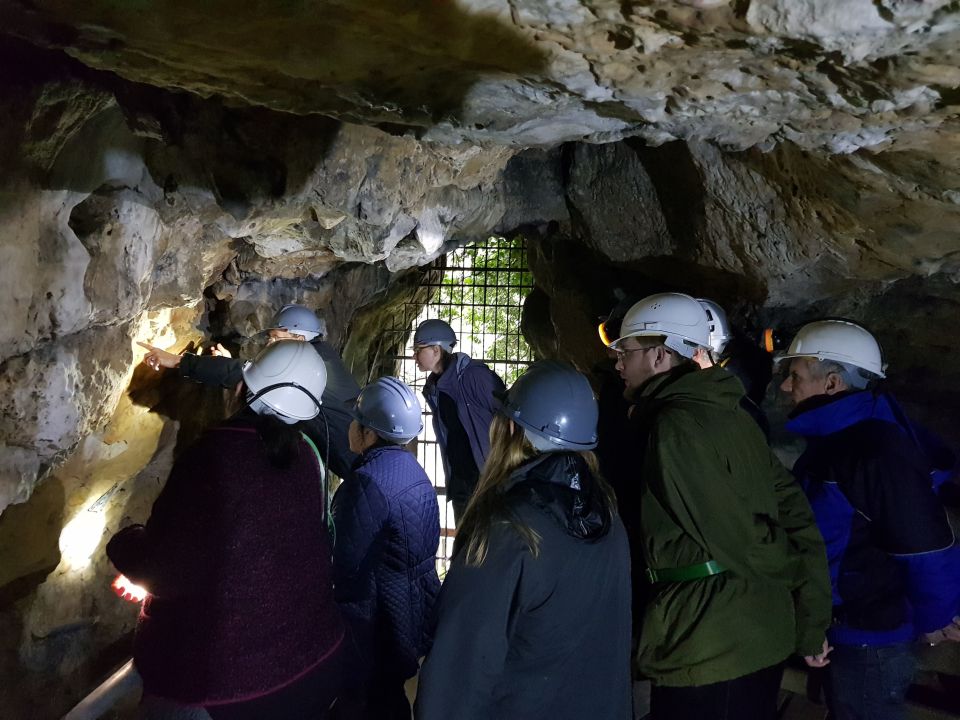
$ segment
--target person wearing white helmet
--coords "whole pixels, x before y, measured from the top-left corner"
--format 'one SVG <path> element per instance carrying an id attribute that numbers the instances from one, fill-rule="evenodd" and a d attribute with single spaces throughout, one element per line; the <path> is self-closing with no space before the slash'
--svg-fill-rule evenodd
<path id="1" fill-rule="evenodd" d="M 414 358 L 420 370 L 429 373 L 422 392 L 432 415 L 432 420 L 444 469 L 447 498 L 452 503 L 455 520 L 459 522 L 476 485 L 489 448 L 489 427 L 497 408 L 495 394 L 504 391 L 503 381 L 485 364 L 464 353 L 452 351 L 457 343 L 456 334 L 447 322 L 437 319 L 428 319 L 419 324 L 414 335 Z"/>
<path id="2" fill-rule="evenodd" d="M 322 413 L 307 424 L 305 430 L 318 447 L 331 470 L 344 479 L 357 456 L 349 449 L 348 430 L 351 419 L 343 405 L 359 393 L 360 388 L 335 349 L 326 339 L 326 322 L 315 313 L 303 305 L 288 304 L 283 306 L 275 315 L 266 331 L 270 342 L 281 340 L 300 340 L 308 342 L 324 361 L 327 369 L 327 381 L 324 391 Z M 243 361 L 226 356 L 219 356 L 186 354 L 178 355 L 141 342 L 140 345 L 148 351 L 142 361 L 157 372 L 162 368 L 176 368 L 181 377 L 210 385 L 231 389 L 242 379 Z"/>
<path id="3" fill-rule="evenodd" d="M 491 447 L 481 480 L 458 529 L 453 558 L 438 605 L 435 641 L 421 669 L 415 713 L 417 720 L 488 720 L 493 718 L 535 720 L 631 720 L 629 551 L 611 487 L 600 477 L 592 450 L 597 444 L 597 404 L 588 380 L 567 363 L 539 360 L 520 376 L 503 398 L 503 406 L 491 426 Z"/>
<path id="4" fill-rule="evenodd" d="M 625 315 L 613 346 L 632 412 L 640 489 L 638 507 L 623 509 L 640 532 L 633 545 L 634 567 L 645 565 L 649 591 L 638 636 L 637 669 L 652 681 L 651 716 L 656 720 L 732 718 L 775 719 L 784 660 L 798 652 L 812 665 L 824 664 L 824 634 L 830 620 L 829 582 L 822 540 L 802 491 L 769 449 L 761 431 L 740 406 L 743 384 L 719 366 L 701 370 L 691 358 L 711 341 L 707 317 L 697 299 L 681 293 L 661 293 L 639 300 Z"/>
<path id="5" fill-rule="evenodd" d="M 746 391 L 741 401 L 741 406 L 758 424 L 765 436 L 769 438 L 769 423 L 762 406 L 772 375 L 772 356 L 756 344 L 734 333 L 725 311 L 717 302 L 705 298 L 697 298 L 707 317 L 709 333 L 708 347 L 695 351 L 693 359 L 703 369 L 718 365 L 732 373 L 741 381 Z"/>
<path id="6" fill-rule="evenodd" d="M 435 564 L 440 534 L 439 513 L 436 492 L 416 457 L 404 447 L 422 431 L 422 410 L 414 392 L 396 377 L 383 377 L 366 386 L 351 405 L 353 418 L 349 431 L 351 447 L 358 457 L 350 477 L 344 480 L 334 497 L 333 512 L 335 527 L 334 572 L 336 598 L 352 630 L 354 655 L 347 676 L 347 688 L 338 702 L 338 720 L 409 720 L 411 710 L 404 691 L 404 682 L 417 673 L 419 660 L 429 649 L 434 602 L 441 587 Z"/>
<path id="7" fill-rule="evenodd" d="M 106 553 L 119 571 L 149 591 L 134 639 L 134 661 L 144 684 L 144 717 L 184 717 L 200 711 L 217 720 L 257 717 L 279 718 L 329 717 L 328 710 L 338 695 L 345 653 L 346 628 L 334 597 L 331 543 L 327 532 L 324 470 L 318 454 L 301 430 L 304 421 L 317 415 L 327 376 L 323 361 L 306 343 L 285 341 L 270 346 L 242 368 L 247 406 L 234 417 L 206 432 L 177 459 L 145 525 L 133 525 L 120 530 L 108 543 Z"/>
<path id="8" fill-rule="evenodd" d="M 832 716 L 838 720 L 899 720 L 905 717 L 905 694 L 916 666 L 911 646 L 919 636 L 929 643 L 960 640 L 960 554 L 944 510 L 931 484 L 930 462 L 913 426 L 891 396 L 871 390 L 869 384 L 886 376 L 880 346 L 869 331 L 848 319 L 827 319 L 803 325 L 780 360 L 788 371 L 781 388 L 795 405 L 786 429 L 805 437 L 808 445 L 793 469 L 808 496 L 826 543 L 831 572 L 834 621 L 827 634 L 834 648 L 828 670 L 827 697 Z"/>

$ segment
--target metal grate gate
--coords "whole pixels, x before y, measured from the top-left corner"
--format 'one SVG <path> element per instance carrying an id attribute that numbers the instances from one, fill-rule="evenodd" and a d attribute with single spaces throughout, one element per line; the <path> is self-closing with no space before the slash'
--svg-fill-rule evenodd
<path id="1" fill-rule="evenodd" d="M 421 310 L 412 325 L 403 325 L 403 317 L 409 317 L 410 313 L 397 313 L 398 327 L 389 328 L 394 332 L 410 335 L 403 354 L 394 357 L 398 376 L 420 393 L 428 375 L 418 370 L 412 356 L 413 331 L 421 321 L 432 318 L 440 318 L 450 323 L 459 338 L 456 350 L 483 361 L 501 377 L 508 386 L 523 372 L 534 358 L 520 331 L 522 303 L 533 287 L 533 279 L 527 267 L 526 247 L 522 238 L 508 239 L 493 237 L 484 242 L 471 245 L 448 254 L 441 281 L 427 281 L 420 287 L 430 289 L 433 300 Z M 418 458 L 437 490 L 441 513 L 441 543 L 437 557 L 438 571 L 442 576 L 448 567 L 455 529 L 452 507 L 446 500 L 444 471 L 429 411 L 420 395 L 425 412 L 424 430 L 419 437 Z"/>

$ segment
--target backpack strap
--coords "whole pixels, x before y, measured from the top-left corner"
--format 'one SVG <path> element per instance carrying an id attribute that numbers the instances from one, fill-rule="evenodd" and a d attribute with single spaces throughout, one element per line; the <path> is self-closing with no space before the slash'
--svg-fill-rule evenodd
<path id="1" fill-rule="evenodd" d="M 331 541 L 335 544 L 335 529 L 330 508 L 330 503 L 328 495 L 328 472 L 317 447 L 310 437 L 301 431 L 300 435 L 313 451 L 317 460 L 320 471 L 321 496 L 322 510 L 322 522 L 325 521 Z"/>

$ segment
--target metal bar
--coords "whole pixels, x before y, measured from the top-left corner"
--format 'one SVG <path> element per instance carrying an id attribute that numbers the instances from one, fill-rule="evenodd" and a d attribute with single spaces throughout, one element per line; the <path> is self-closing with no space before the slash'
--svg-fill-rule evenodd
<path id="1" fill-rule="evenodd" d="M 121 667 L 63 716 L 62 720 L 95 720 L 103 715 L 116 705 L 119 701 L 128 695 L 142 688 L 142 681 L 134 666 L 132 658 Z"/>
<path id="2" fill-rule="evenodd" d="M 412 358 L 412 329 L 422 320 L 439 317 L 449 322 L 460 339 L 458 349 L 487 364 L 509 384 L 532 361 L 531 352 L 523 340 L 519 324 L 524 299 L 534 287 L 532 276 L 526 266 L 526 246 L 522 241 L 497 239 L 453 251 L 446 256 L 442 273 L 424 274 L 421 285 L 413 293 L 405 310 L 394 315 L 394 326 L 387 331 L 398 334 L 390 337 L 408 337 L 408 344 L 405 352 L 386 356 L 395 365 L 397 374 L 417 391 L 422 390 L 427 376 L 418 371 Z M 442 541 L 437 560 L 438 570 L 442 571 L 449 565 L 446 551 L 452 548 L 451 538 L 456 535 L 438 443 L 433 436 L 432 423 L 425 418 L 425 427 L 418 446 L 418 458 L 434 485 L 440 505 Z M 414 300 L 426 290 L 433 299 L 425 308 Z"/>

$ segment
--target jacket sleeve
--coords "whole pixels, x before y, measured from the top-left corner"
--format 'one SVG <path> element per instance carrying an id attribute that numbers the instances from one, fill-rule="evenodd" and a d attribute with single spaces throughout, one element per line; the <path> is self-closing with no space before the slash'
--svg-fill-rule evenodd
<path id="1" fill-rule="evenodd" d="M 787 536 L 795 563 L 792 586 L 796 616 L 797 652 L 801 655 L 813 655 L 820 652 L 825 633 L 832 621 L 832 600 L 831 583 L 823 538 L 816 524 L 808 501 L 799 484 L 780 462 L 773 452 L 769 453 L 771 474 L 779 512 L 779 524 Z"/>
<path id="2" fill-rule="evenodd" d="M 907 587 L 917 629 L 921 632 L 928 632 L 945 627 L 960 610 L 960 554 L 944 508 L 932 488 L 926 465 L 908 438 L 899 432 L 882 438 L 883 452 L 877 453 L 862 463 L 854 482 L 843 485 L 853 505 L 869 519 L 873 537 L 877 538 L 883 549 L 905 565 L 908 575 Z"/>
<path id="3" fill-rule="evenodd" d="M 456 559 L 444 581 L 439 598 L 437 625 L 433 646 L 421 669 L 415 713 L 416 720 L 487 720 L 495 716 L 494 693 L 502 679 L 510 641 L 516 621 L 523 608 L 522 580 L 524 561 L 528 554 L 518 535 L 504 523 L 491 528 L 489 553 L 480 567 L 468 566 Z"/>
<path id="4" fill-rule="evenodd" d="M 205 491 L 204 472 L 196 463 L 203 460 L 191 449 L 176 462 L 164 487 L 154 503 L 150 516 L 145 525 L 135 525 L 124 528 L 111 538 L 106 547 L 106 553 L 117 570 L 158 597 L 175 597 L 183 594 L 196 584 L 204 570 L 202 561 L 198 560 L 206 546 L 207 527 L 204 518 L 212 510 L 211 503 L 216 501 Z"/>
<path id="5" fill-rule="evenodd" d="M 338 602 L 346 603 L 371 599 L 356 596 L 365 587 L 359 580 L 372 570 L 372 566 L 377 558 L 377 546 L 382 540 L 389 509 L 386 499 L 369 476 L 358 471 L 353 477 L 343 482 L 334 497 L 332 511 L 336 540 L 334 548 L 333 568 L 336 598 Z"/>
<path id="6" fill-rule="evenodd" d="M 830 617 L 831 596 L 824 548 L 810 510 L 798 487 L 784 470 L 776 481 L 770 480 L 769 452 L 758 430 L 756 466 L 771 483 L 767 497 L 757 497 L 756 487 L 744 487 L 737 473 L 706 438 L 706 433 L 696 432 L 696 420 L 688 413 L 663 412 L 658 417 L 647 452 L 643 476 L 654 499 L 662 505 L 678 525 L 706 551 L 702 561 L 715 560 L 737 575 L 785 583 L 793 592 L 795 605 L 802 608 L 797 627 L 796 650 L 804 655 L 819 652 Z M 785 532 L 791 554 L 785 558 L 779 545 L 764 542 L 763 535 L 772 530 Z M 805 582 L 799 575 L 808 568 L 813 574 Z"/>
<path id="7" fill-rule="evenodd" d="M 181 358 L 178 370 L 181 377 L 209 385 L 218 385 L 224 388 L 234 388 L 243 378 L 242 373 L 243 363 L 240 359 L 215 356 L 203 356 L 191 354 L 185 354 Z"/>

